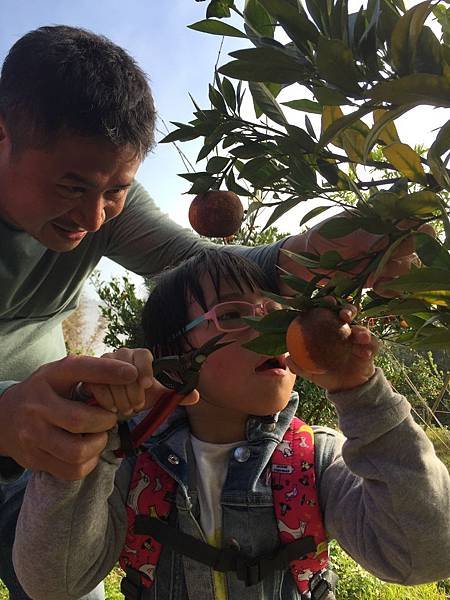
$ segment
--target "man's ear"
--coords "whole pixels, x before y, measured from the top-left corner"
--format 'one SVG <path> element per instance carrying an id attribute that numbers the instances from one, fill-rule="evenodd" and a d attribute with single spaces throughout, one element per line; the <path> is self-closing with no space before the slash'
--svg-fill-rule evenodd
<path id="1" fill-rule="evenodd" d="M 3 142 L 7 137 L 8 139 L 8 135 L 4 118 L 0 115 L 0 142 Z"/>
<path id="2" fill-rule="evenodd" d="M 10 137 L 8 130 L 8 127 L 7 127 L 5 118 L 1 115 L 0 116 L 0 144 L 3 146 L 7 146 L 9 150 L 11 144 Z"/>

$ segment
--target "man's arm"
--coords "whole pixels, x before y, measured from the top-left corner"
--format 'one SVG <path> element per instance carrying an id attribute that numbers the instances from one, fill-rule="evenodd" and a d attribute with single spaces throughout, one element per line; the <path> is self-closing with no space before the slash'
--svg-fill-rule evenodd
<path id="1" fill-rule="evenodd" d="M 331 464 L 321 476 L 319 493 L 327 532 L 362 566 L 382 580 L 412 585 L 450 577 L 450 477 L 446 468 L 436 456 L 432 445 L 423 431 L 411 418 L 409 403 L 402 396 L 394 392 L 379 369 L 376 374 L 368 383 L 352 391 L 329 394 L 329 399 L 335 404 L 339 419 L 339 425 L 346 438 L 341 454 L 339 450 Z"/>
<path id="2" fill-rule="evenodd" d="M 125 210 L 116 218 L 105 225 L 105 236 L 108 240 L 105 255 L 133 272 L 149 277 L 170 266 L 174 266 L 198 252 L 199 248 L 213 243 L 178 225 L 159 209 L 143 186 L 135 181 L 128 196 Z M 305 232 L 297 234 L 269 245 L 253 247 L 226 245 L 221 247 L 229 251 L 239 252 L 258 263 L 265 271 L 270 279 L 273 289 L 279 289 L 282 294 L 288 295 L 293 292 L 279 277 L 277 265 L 308 281 L 312 276 L 309 270 L 294 262 L 278 250 L 282 247 L 293 252 L 308 252 L 322 254 L 328 250 L 337 250 L 343 258 L 352 258 L 386 246 L 386 239 L 381 236 L 368 233 L 360 229 L 346 236 L 332 240 L 328 240 L 319 234 L 322 223 Z M 398 248 L 392 260 L 388 261 L 378 279 L 382 283 L 408 271 L 414 256 L 413 240 L 409 240 Z M 368 285 L 378 283 L 369 280 Z"/>

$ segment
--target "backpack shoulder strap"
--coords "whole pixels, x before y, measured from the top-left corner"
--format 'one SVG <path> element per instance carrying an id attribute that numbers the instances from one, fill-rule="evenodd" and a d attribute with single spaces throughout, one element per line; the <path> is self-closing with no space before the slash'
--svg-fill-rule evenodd
<path id="1" fill-rule="evenodd" d="M 174 479 L 164 471 L 148 452 L 144 451 L 137 456 L 131 480 L 126 506 L 128 524 L 126 538 L 119 560 L 120 565 L 126 573 L 134 571 L 136 580 L 136 572 L 139 573 L 141 585 L 147 588 L 154 583 L 155 573 L 162 547 L 156 540 L 146 535 L 139 535 L 134 533 L 136 519 L 137 515 L 144 515 L 164 520 L 167 519 L 173 505 L 173 499 L 176 483 Z"/>
<path id="2" fill-rule="evenodd" d="M 296 417 L 294 417 L 282 441 L 277 447 L 272 457 L 271 471 L 272 489 L 275 512 L 279 531 L 279 537 L 282 544 L 288 544 L 297 539 L 308 536 L 313 536 L 316 544 L 316 551 L 299 560 L 293 560 L 290 564 L 290 568 L 298 589 L 301 594 L 307 593 L 310 587 L 310 581 L 314 575 L 326 569 L 328 562 L 327 540 L 319 504 L 315 479 L 314 442 L 314 433 L 312 428 Z"/>

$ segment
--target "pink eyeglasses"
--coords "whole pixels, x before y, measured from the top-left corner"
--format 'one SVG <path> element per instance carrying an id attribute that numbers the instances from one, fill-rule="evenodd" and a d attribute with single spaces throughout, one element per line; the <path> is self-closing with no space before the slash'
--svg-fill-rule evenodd
<path id="1" fill-rule="evenodd" d="M 258 303 L 254 304 L 246 301 L 230 301 L 217 304 L 209 310 L 192 321 L 184 328 L 183 332 L 189 331 L 204 321 L 213 321 L 217 330 L 226 332 L 233 331 L 242 331 L 251 327 L 243 319 L 244 317 L 261 316 L 282 308 L 280 304 L 272 300 L 268 300 L 262 303 Z"/>

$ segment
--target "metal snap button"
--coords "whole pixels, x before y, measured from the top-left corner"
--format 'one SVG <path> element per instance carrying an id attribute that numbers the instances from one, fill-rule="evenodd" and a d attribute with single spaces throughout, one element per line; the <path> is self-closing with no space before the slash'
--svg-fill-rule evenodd
<path id="1" fill-rule="evenodd" d="M 263 423 L 261 426 L 261 428 L 263 432 L 267 432 L 269 433 L 274 431 L 276 427 L 276 423 L 272 422 L 273 423 Z"/>
<path id="2" fill-rule="evenodd" d="M 234 550 L 240 551 L 240 545 L 238 541 L 233 537 L 231 537 L 228 539 L 227 546 L 230 548 Z"/>
<path id="3" fill-rule="evenodd" d="M 174 454 L 170 454 L 167 459 L 170 464 L 174 465 L 178 465 L 180 461 L 179 457 Z"/>
<path id="4" fill-rule="evenodd" d="M 234 451 L 234 457 L 236 461 L 241 463 L 245 462 L 249 459 L 251 452 L 249 447 L 237 447 Z"/>

